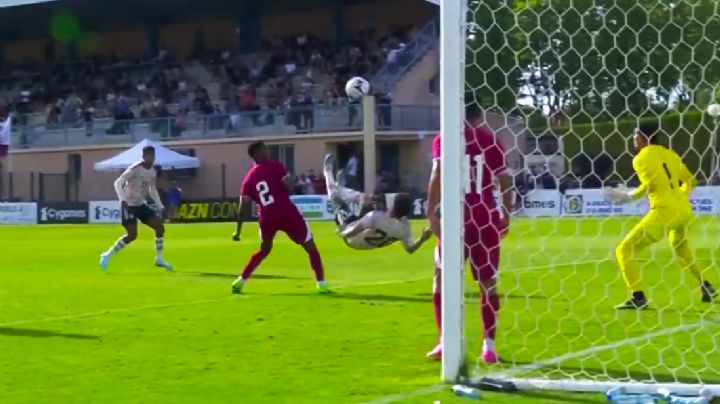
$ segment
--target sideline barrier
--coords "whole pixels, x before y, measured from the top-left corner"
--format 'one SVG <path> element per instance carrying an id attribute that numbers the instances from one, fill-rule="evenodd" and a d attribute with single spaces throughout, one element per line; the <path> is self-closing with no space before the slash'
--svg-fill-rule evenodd
<path id="1" fill-rule="evenodd" d="M 531 190 L 521 198 L 521 206 L 516 207 L 516 217 L 593 217 L 616 216 L 642 216 L 650 209 L 646 198 L 624 205 L 615 205 L 602 199 L 602 189 L 569 189 L 563 194 L 555 190 Z M 0 224 L 31 224 L 86 223 L 121 223 L 120 203 L 116 201 L 92 201 L 88 203 L 54 203 L 40 204 L 33 202 L 12 203 L 0 202 Z M 238 199 L 203 199 L 183 201 L 178 208 L 178 222 L 187 223 L 216 222 L 235 222 L 238 206 Z M 302 195 L 290 197 L 307 220 L 333 220 L 333 207 L 326 195 Z M 699 215 L 711 215 L 720 214 L 720 186 L 703 186 L 694 189 L 690 197 L 694 212 Z M 423 218 L 427 199 L 423 196 L 413 198 L 411 218 Z M 386 194 L 386 204 L 391 207 L 396 194 Z M 499 194 L 495 195 L 499 204 Z"/>

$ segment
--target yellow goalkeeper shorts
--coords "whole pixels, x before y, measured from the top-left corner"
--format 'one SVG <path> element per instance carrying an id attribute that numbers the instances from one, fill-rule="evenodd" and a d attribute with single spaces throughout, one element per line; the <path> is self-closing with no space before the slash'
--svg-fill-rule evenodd
<path id="1" fill-rule="evenodd" d="M 686 238 L 687 231 L 694 219 L 692 212 L 685 209 L 660 208 L 658 209 L 651 209 L 643 218 L 640 222 L 635 225 L 625 238 L 624 243 L 632 245 L 652 244 L 659 241 L 668 234 L 671 244 L 675 245 Z"/>

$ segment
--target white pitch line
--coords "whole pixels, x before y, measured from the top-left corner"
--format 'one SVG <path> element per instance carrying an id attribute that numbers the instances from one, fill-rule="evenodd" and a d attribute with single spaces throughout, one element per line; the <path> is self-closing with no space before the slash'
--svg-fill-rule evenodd
<path id="1" fill-rule="evenodd" d="M 645 334 L 638 336 L 625 339 L 611 343 L 569 353 L 545 360 L 526 365 L 518 366 L 512 368 L 505 372 L 487 375 L 488 377 L 505 378 L 521 373 L 536 370 L 543 367 L 560 363 L 565 361 L 579 358 L 604 351 L 621 347 L 650 339 L 672 334 L 703 326 L 702 321 Z M 423 388 L 408 392 L 389 395 L 362 404 L 388 404 L 396 402 L 401 402 L 412 398 L 424 396 L 440 391 L 446 385 L 442 384 L 435 384 Z"/>
<path id="2" fill-rule="evenodd" d="M 412 398 L 425 396 L 431 394 L 441 391 L 445 386 L 445 384 L 439 383 L 418 389 L 413 391 L 402 393 L 387 395 L 371 401 L 365 402 L 361 404 L 388 404 L 398 402 L 403 402 L 408 400 Z"/>
<path id="3" fill-rule="evenodd" d="M 655 338 L 674 334 L 695 328 L 700 328 L 704 326 L 705 321 L 700 321 L 692 323 L 678 326 L 636 336 L 606 344 L 593 347 L 578 351 L 571 352 L 552 358 L 525 365 L 517 366 L 511 368 L 504 372 L 489 375 L 489 377 L 498 377 L 496 378 L 509 377 L 521 373 L 528 372 L 567 361 L 584 357 L 601 352 L 618 348 Z"/>

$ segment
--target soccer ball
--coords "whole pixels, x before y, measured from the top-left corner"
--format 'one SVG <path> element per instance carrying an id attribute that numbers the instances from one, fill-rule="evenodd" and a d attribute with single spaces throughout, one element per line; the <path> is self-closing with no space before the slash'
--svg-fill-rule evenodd
<path id="1" fill-rule="evenodd" d="M 346 93 L 348 97 L 352 100 L 359 100 L 370 93 L 370 83 L 365 79 L 361 77 L 354 77 L 347 81 L 345 88 Z"/>

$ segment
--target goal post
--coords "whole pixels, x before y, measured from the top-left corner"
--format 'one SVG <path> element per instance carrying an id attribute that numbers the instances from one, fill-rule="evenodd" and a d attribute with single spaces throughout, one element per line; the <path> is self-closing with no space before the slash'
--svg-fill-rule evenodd
<path id="1" fill-rule="evenodd" d="M 602 392 L 618 386 L 637 393 L 656 393 L 662 387 L 681 394 L 695 394 L 705 388 L 720 396 L 720 306 L 701 302 L 699 282 L 677 259 L 667 238 L 634 255 L 652 309 L 641 311 L 617 311 L 613 307 L 630 296 L 615 258 L 617 245 L 649 209 L 647 199 L 615 206 L 603 199 L 602 187 L 621 185 L 638 186 L 632 163 L 635 152 L 631 139 L 637 126 L 657 122 L 664 143 L 678 153 L 700 182 L 690 197 L 697 219 L 688 231 L 688 239 L 704 278 L 720 288 L 720 272 L 716 266 L 720 243 L 720 182 L 718 178 L 717 136 L 720 95 L 720 3 L 714 0 L 643 1 L 621 0 L 444 0 L 440 2 L 441 195 L 442 253 L 442 379 L 451 383 L 464 378 L 467 361 L 472 381 L 487 377 L 513 382 L 520 389 Z M 518 195 L 509 235 L 502 243 L 498 283 L 500 302 L 496 342 L 501 364 L 487 366 L 479 359 L 482 338 L 476 284 L 465 285 L 463 225 L 464 173 L 464 95 L 469 91 L 494 123 L 486 122 L 493 131 L 513 139 L 501 142 L 507 153 L 518 157 L 507 161 Z"/>
<path id="2" fill-rule="evenodd" d="M 444 380 L 451 382 L 458 380 L 465 359 L 464 334 L 464 297 L 463 216 L 464 186 L 462 180 L 465 174 L 459 162 L 464 160 L 465 149 L 463 131 L 464 114 L 465 32 L 467 11 L 464 0 L 457 1 L 442 1 L 440 7 L 440 61 L 441 139 L 441 225 L 443 232 L 441 257 L 442 335 L 443 352 L 442 361 L 442 376 Z"/>

